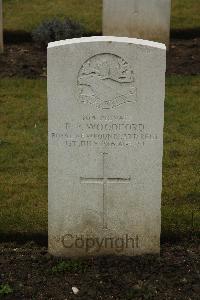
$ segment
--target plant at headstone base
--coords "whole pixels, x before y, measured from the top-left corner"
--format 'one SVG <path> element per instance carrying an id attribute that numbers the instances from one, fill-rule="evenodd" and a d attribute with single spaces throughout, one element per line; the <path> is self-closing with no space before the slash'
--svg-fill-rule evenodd
<path id="1" fill-rule="evenodd" d="M 5 296 L 12 293 L 13 291 L 13 289 L 8 285 L 10 284 L 1 284 L 0 287 L 0 297 L 3 296 Z"/>
<path id="2" fill-rule="evenodd" d="M 56 266 L 52 267 L 52 273 L 56 273 L 73 272 L 84 272 L 86 267 L 86 265 L 82 262 L 75 260 L 77 261 L 73 261 L 69 260 L 71 261 L 60 261 Z"/>
<path id="3" fill-rule="evenodd" d="M 39 45 L 40 46 L 45 47 L 47 46 L 49 42 L 53 42 L 55 41 L 68 39 L 81 37 L 85 35 L 86 35 L 86 31 L 83 25 L 76 21 L 70 20 L 72 19 L 67 19 L 63 20 L 53 19 L 54 20 L 50 20 L 42 22 L 39 26 L 32 31 L 32 35 L 33 41 Z"/>
<path id="4" fill-rule="evenodd" d="M 148 285 L 149 284 L 141 281 L 140 281 L 133 287 L 134 288 L 130 290 L 126 296 L 126 299 L 129 300 L 137 299 L 146 300 L 151 300 L 156 299 L 157 292 L 156 287 Z"/>

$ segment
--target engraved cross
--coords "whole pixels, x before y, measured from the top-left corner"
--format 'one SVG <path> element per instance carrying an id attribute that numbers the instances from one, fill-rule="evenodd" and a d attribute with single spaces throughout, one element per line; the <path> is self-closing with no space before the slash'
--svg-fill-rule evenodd
<path id="1" fill-rule="evenodd" d="M 131 177 L 109 177 L 105 176 L 105 158 L 108 153 L 102 153 L 103 161 L 103 172 L 102 177 L 95 177 L 97 178 L 91 177 L 86 178 L 84 177 L 80 177 L 80 179 L 81 183 L 90 184 L 101 184 L 102 186 L 102 196 L 103 200 L 102 207 L 102 213 L 103 219 L 102 221 L 103 225 L 103 229 L 107 229 L 107 213 L 106 204 L 107 200 L 106 189 L 106 185 L 109 184 L 113 184 L 130 183 L 131 179 Z"/>

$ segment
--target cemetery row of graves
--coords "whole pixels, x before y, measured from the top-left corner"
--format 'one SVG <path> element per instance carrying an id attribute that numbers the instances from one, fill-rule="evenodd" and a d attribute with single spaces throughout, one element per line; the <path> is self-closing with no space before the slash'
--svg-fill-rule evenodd
<path id="1" fill-rule="evenodd" d="M 171 24 L 171 37 L 167 53 L 166 92 L 164 104 L 165 48 L 160 44 L 127 39 L 102 37 L 102 0 L 68 1 L 57 0 L 56 8 L 54 1 L 24 1 L 10 0 L 4 1 L 4 40 L 3 51 L 0 55 L 0 253 L 0 298 L 11 299 L 139 299 L 199 299 L 199 250 L 198 246 L 200 218 L 199 163 L 199 129 L 200 65 L 199 53 L 200 39 L 200 21 L 197 15 L 198 1 L 172 1 Z M 82 41 L 52 43 L 48 50 L 48 79 L 47 74 L 47 41 L 62 40 L 64 27 L 70 28 L 68 38 L 88 36 Z M 112 254 L 130 254 L 131 233 L 134 225 L 138 234 L 134 239 L 134 254 L 146 254 L 138 257 L 125 256 L 119 257 Z M 63 238 L 64 234 L 71 240 L 76 237 L 74 250 Z M 86 244 L 79 246 L 87 232 L 92 232 L 93 240 L 84 240 Z M 115 242 L 126 235 L 126 247 Z M 161 254 L 157 257 L 160 249 L 160 199 L 161 203 Z M 134 14 L 139 17 L 141 6 L 135 6 Z M 162 162 L 162 128 L 164 120 L 163 138 L 164 142 Z M 102 250 L 103 241 L 110 244 Z M 167 45 L 169 40 L 168 32 L 165 37 Z M 86 259 L 80 257 L 86 254 L 91 256 Z M 60 255 L 80 258 L 63 258 Z M 113 238 L 117 249 L 113 250 Z M 98 35 L 94 40 L 90 35 Z M 118 141 L 123 135 L 123 142 Z M 162 186 L 161 200 L 159 195 Z"/>

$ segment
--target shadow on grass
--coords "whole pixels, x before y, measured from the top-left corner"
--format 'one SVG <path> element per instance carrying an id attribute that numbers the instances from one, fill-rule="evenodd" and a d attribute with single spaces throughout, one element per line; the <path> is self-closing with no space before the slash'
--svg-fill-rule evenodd
<path id="1" fill-rule="evenodd" d="M 19 44 L 28 42 L 32 42 L 32 37 L 30 32 L 24 31 L 12 31 L 4 30 L 4 42 L 7 44 Z M 182 30 L 180 29 L 172 29 L 170 34 L 172 39 L 192 39 L 198 37 L 200 37 L 200 27 L 195 28 Z M 88 37 L 91 36 L 101 36 L 102 34 L 102 32 L 88 32 L 84 35 Z"/>
<path id="2" fill-rule="evenodd" d="M 32 36 L 30 32 L 22 31 L 10 31 L 4 30 L 4 40 L 5 44 L 18 44 L 34 42 L 32 40 Z M 92 36 L 100 36 L 103 34 L 100 32 L 86 32 L 85 36 L 87 37 Z"/>
<path id="3" fill-rule="evenodd" d="M 196 27 L 198 28 L 184 29 L 185 30 L 179 29 L 172 29 L 170 33 L 171 37 L 171 38 L 178 39 L 194 39 L 192 38 L 200 37 L 200 27 Z"/>
<path id="4" fill-rule="evenodd" d="M 47 247 L 48 245 L 48 237 L 47 233 L 0 233 L 0 243 L 16 243 L 21 245 L 32 241 L 38 245 Z M 172 230 L 164 231 L 161 235 L 161 244 L 168 243 L 173 243 L 175 244 L 183 241 L 187 241 L 188 242 L 193 240 L 200 239 L 200 231 L 196 230 L 192 230 L 192 229 L 185 232 L 179 231 L 178 229 L 175 231 L 170 231 Z"/>
<path id="5" fill-rule="evenodd" d="M 1 231 L 0 236 L 0 242 L 3 243 L 10 243 L 24 244 L 28 242 L 32 241 L 39 245 L 40 246 L 47 246 L 48 244 L 48 237 L 47 233 L 2 233 Z"/>

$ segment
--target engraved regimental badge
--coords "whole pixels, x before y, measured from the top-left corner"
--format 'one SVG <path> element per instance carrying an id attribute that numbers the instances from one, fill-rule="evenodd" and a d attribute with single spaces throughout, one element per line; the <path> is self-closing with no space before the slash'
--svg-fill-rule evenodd
<path id="1" fill-rule="evenodd" d="M 78 80 L 79 102 L 86 104 L 95 105 L 99 109 L 112 109 L 118 107 L 127 103 L 133 103 L 137 101 L 137 96 L 133 71 L 127 62 L 122 58 L 118 56 L 113 54 L 109 54 L 105 53 L 96 55 L 88 59 L 82 66 L 79 72 L 78 76 Z"/>

